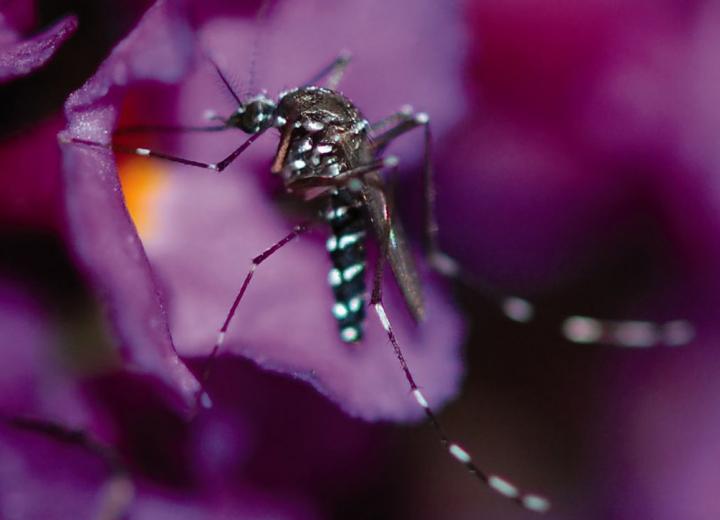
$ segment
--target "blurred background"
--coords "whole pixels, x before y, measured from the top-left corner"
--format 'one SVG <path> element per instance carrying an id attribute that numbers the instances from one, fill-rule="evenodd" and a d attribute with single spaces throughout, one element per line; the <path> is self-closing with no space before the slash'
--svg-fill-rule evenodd
<path id="1" fill-rule="evenodd" d="M 458 78 L 463 97 L 446 101 L 455 108 L 442 116 L 434 147 L 442 246 L 475 276 L 501 292 L 526 297 L 537 305 L 538 319 L 525 325 L 509 321 L 488 297 L 467 283 L 446 283 L 469 327 L 464 350 L 466 377 L 459 397 L 442 411 L 441 421 L 483 467 L 553 499 L 552 519 L 708 519 L 720 516 L 720 413 L 713 399 L 717 392 L 717 307 L 720 207 L 716 167 L 720 162 L 716 140 L 720 128 L 719 3 L 711 1 L 643 0 L 621 3 L 610 1 L 466 0 L 442 8 L 455 10 L 462 34 Z M 114 417 L 112 441 L 143 489 L 140 497 L 161 497 L 137 517 L 317 518 L 510 519 L 533 516 L 484 489 L 442 450 L 428 425 L 370 424 L 351 419 L 306 384 L 264 372 L 242 359 L 220 369 L 219 380 L 243 376 L 235 388 L 226 386 L 217 417 L 191 429 L 163 402 L 143 401 L 152 384 L 122 373 L 100 300 L 78 266 L 66 223 L 57 132 L 65 127 L 62 104 L 94 72 L 116 43 L 134 27 L 151 2 L 4 0 L 0 4 L 4 25 L 0 53 L 9 53 L 16 42 L 32 38 L 69 13 L 78 16 L 78 28 L 40 69 L 6 78 L 0 85 L 0 327 L 7 373 L 0 376 L 3 418 L 38 410 L 23 400 L 40 388 L 73 388 L 91 398 L 94 412 Z M 569 343 L 558 331 L 563 317 L 575 314 L 622 319 L 691 319 L 698 337 L 688 346 L 639 349 Z M 56 484 L 39 477 L 31 451 L 59 458 L 50 440 L 32 440 L 5 426 L 0 463 L 0 509 L 9 518 L 23 518 L 24 504 Z M 248 426 L 262 430 L 265 442 L 245 445 L 246 453 L 206 453 L 198 466 L 194 447 L 199 435 L 234 435 Z M 76 479 L 66 511 L 81 511 L 98 500 L 93 491 L 105 471 L 85 461 L 63 478 Z M 419 201 L 410 196 L 399 204 L 413 236 L 419 237 Z M 42 405 L 50 420 L 64 423 L 85 413 L 51 405 Z M 418 193 L 415 161 L 401 178 L 396 192 Z M 254 19 L 258 2 L 229 7 L 232 16 Z M 36 517 L 65 518 L 64 502 L 55 502 Z M 236 397 L 260 389 L 265 401 Z M 379 20 L 377 32 L 395 34 Z M 277 413 L 292 401 L 294 414 Z"/>

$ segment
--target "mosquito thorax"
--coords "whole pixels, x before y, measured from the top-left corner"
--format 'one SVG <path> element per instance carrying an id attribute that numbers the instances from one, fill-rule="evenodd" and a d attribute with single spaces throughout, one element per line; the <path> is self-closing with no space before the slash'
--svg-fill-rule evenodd
<path id="1" fill-rule="evenodd" d="M 251 135 L 262 131 L 273 125 L 276 108 L 276 104 L 270 99 L 263 95 L 260 95 L 248 100 L 239 106 L 235 113 L 230 116 L 227 123 L 228 126 L 236 127 Z"/>
<path id="2" fill-rule="evenodd" d="M 312 120 L 316 125 L 326 125 L 342 126 L 349 130 L 353 130 L 353 126 L 358 123 L 364 122 L 364 118 L 352 102 L 339 92 L 328 88 L 309 85 L 281 92 L 278 99 L 277 113 L 287 119 L 295 121 L 301 124 L 308 120 Z M 320 131 L 320 127 L 310 128 L 309 131 Z"/>

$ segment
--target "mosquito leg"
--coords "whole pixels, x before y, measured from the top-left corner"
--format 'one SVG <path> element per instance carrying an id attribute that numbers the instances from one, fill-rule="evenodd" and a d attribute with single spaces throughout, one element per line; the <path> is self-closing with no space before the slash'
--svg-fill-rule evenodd
<path id="1" fill-rule="evenodd" d="M 157 125 L 132 125 L 130 126 L 122 127 L 115 130 L 114 135 L 140 134 L 147 133 L 182 133 L 189 132 L 217 132 L 227 130 L 229 127 L 225 125 L 191 126 Z"/>
<path id="2" fill-rule="evenodd" d="M 382 152 L 395 138 L 421 126 L 424 130 L 423 184 L 424 188 L 425 210 L 425 246 L 431 264 L 435 269 L 436 257 L 444 260 L 443 264 L 448 264 L 449 257 L 440 252 L 437 242 L 438 227 L 435 212 L 435 202 L 436 194 L 434 185 L 431 152 L 431 144 L 432 140 L 428 114 L 422 112 L 413 114 L 407 111 L 400 111 L 395 116 L 399 122 L 384 132 L 374 137 L 373 144 L 378 153 Z M 444 274 L 455 278 L 458 274 L 454 269 L 449 272 L 439 270 Z"/>
<path id="3" fill-rule="evenodd" d="M 421 126 L 424 130 L 423 184 L 424 188 L 425 210 L 425 245 L 428 257 L 433 268 L 450 277 L 458 277 L 458 265 L 439 250 L 437 237 L 438 233 L 437 219 L 435 213 L 435 205 L 436 193 L 434 181 L 434 174 L 432 166 L 431 147 L 432 139 L 428 115 L 422 112 L 414 114 L 401 110 L 397 115 L 399 122 L 394 126 L 374 138 L 374 146 L 380 154 L 395 138 Z"/>
<path id="4" fill-rule="evenodd" d="M 290 233 L 255 257 L 251 261 L 251 266 L 232 304 L 220 329 L 215 343 L 211 352 L 205 361 L 200 380 L 201 386 L 201 391 L 199 394 L 199 405 L 205 408 L 210 408 L 212 403 L 205 389 L 206 384 L 209 379 L 212 366 L 223 343 L 231 321 L 253 277 L 255 271 L 259 265 L 284 246 L 310 229 L 310 223 L 303 223 L 294 227 Z"/>
<path id="5" fill-rule="evenodd" d="M 465 272 L 456 261 L 441 250 L 438 243 L 438 225 L 435 211 L 436 203 L 436 193 L 433 169 L 431 163 L 431 136 L 429 118 L 423 113 L 404 115 L 399 111 L 400 116 L 397 124 L 375 138 L 374 143 L 377 150 L 381 151 L 397 137 L 419 126 L 424 127 L 424 158 L 423 175 L 425 206 L 425 234 L 426 254 L 433 269 L 448 277 L 462 280 L 491 297 L 496 303 L 505 316 L 514 321 L 522 323 L 533 321 L 536 313 L 535 307 L 530 301 L 516 296 L 500 295 L 469 273 Z M 687 320 L 673 320 L 661 323 L 647 321 L 619 320 L 605 320 L 584 316 L 570 316 L 562 319 L 559 328 L 560 333 L 569 341 L 586 344 L 602 344 L 638 348 L 657 346 L 678 346 L 690 342 L 694 336 L 694 329 Z"/>
<path id="6" fill-rule="evenodd" d="M 116 151 L 122 153 L 131 154 L 146 157 L 151 157 L 196 167 L 207 169 L 214 171 L 221 172 L 225 169 L 259 137 L 265 132 L 263 131 L 252 135 L 243 143 L 229 155 L 218 163 L 206 163 L 192 160 L 159 152 L 145 148 L 135 148 L 113 143 L 111 144 L 77 138 L 71 138 L 61 141 L 61 144 L 74 144 L 107 149 Z"/>
<path id="7" fill-rule="evenodd" d="M 687 320 L 673 320 L 661 323 L 628 320 L 622 321 L 604 320 L 583 316 L 572 316 L 564 319 L 562 325 L 562 333 L 567 339 L 576 343 L 602 343 L 634 348 L 641 348 L 657 346 L 679 346 L 689 343 L 694 338 L 694 328 Z"/>
<path id="8" fill-rule="evenodd" d="M 396 338 L 385 310 L 382 298 L 382 285 L 384 266 L 389 247 L 392 215 L 388 215 L 388 224 L 382 235 L 379 255 L 376 263 L 372 289 L 371 303 L 386 333 L 413 395 L 417 403 L 422 409 L 435 430 L 443 447 L 447 450 L 450 455 L 461 463 L 477 478 L 497 494 L 514 501 L 529 511 L 543 513 L 549 510 L 550 502 L 545 498 L 535 494 L 522 492 L 513 484 L 501 477 L 487 473 L 479 469 L 473 462 L 470 454 L 454 442 L 450 440 L 441 424 L 417 384 Z"/>
<path id="9" fill-rule="evenodd" d="M 348 64 L 349 64 L 351 57 L 349 53 L 343 52 L 331 63 L 325 67 L 303 85 L 304 86 L 311 86 L 315 85 L 323 79 L 327 77 L 327 87 L 332 90 L 335 90 L 341 79 Z"/>
<path id="10" fill-rule="evenodd" d="M 111 447 L 106 445 L 84 430 L 73 429 L 51 421 L 24 417 L 8 417 L 0 416 L 0 421 L 15 429 L 46 436 L 58 442 L 77 446 L 100 458 L 106 465 L 111 475 L 103 490 L 98 513 L 94 518 L 101 520 L 117 520 L 125 518 L 134 498 L 134 485 L 118 453 Z"/>
<path id="11" fill-rule="evenodd" d="M 385 214 L 388 215 L 387 223 L 381 233 L 378 233 L 379 247 L 378 256 L 374 267 L 373 288 L 371 298 L 371 304 L 382 301 L 382 295 L 381 291 L 384 275 L 384 271 L 390 244 L 392 228 L 390 224 L 392 216 L 391 216 L 389 207 L 386 203 L 384 210 Z M 366 195 L 364 197 L 366 205 L 368 204 Z"/>
<path id="12" fill-rule="evenodd" d="M 113 150 L 122 153 L 155 158 L 186 165 L 221 172 L 225 169 L 257 139 L 263 134 L 264 130 L 252 135 L 229 155 L 218 163 L 207 163 L 184 158 L 159 152 L 145 148 L 136 148 L 114 143 L 111 144 L 77 138 L 61 138 L 61 145 L 69 143 Z M 224 130 L 228 128 L 227 123 L 222 125 L 200 126 L 193 127 L 156 125 L 139 125 L 117 130 L 114 134 L 120 134 L 154 132 L 215 132 Z M 242 101 L 232 87 L 230 83 L 217 64 L 208 58 L 213 66 L 222 82 L 238 104 L 242 106 Z"/>
<path id="13" fill-rule="evenodd" d="M 380 120 L 370 124 L 370 130 L 372 133 L 376 133 L 388 127 L 396 125 L 404 121 L 412 118 L 413 108 L 409 105 L 405 105 L 398 111 Z"/>
<path id="14" fill-rule="evenodd" d="M 471 455 L 457 444 L 449 439 L 437 417 L 419 388 L 414 378 L 394 333 L 383 304 L 381 283 L 383 277 L 376 272 L 374 279 L 374 285 L 372 294 L 371 303 L 386 333 L 413 395 L 417 403 L 422 409 L 437 434 L 442 445 L 450 455 L 461 463 L 477 478 L 494 492 L 517 503 L 529 511 L 543 513 L 549 510 L 550 504 L 546 498 L 535 494 L 522 492 L 513 484 L 501 477 L 487 473 L 479 469 L 472 460 Z M 387 250 L 387 238 L 381 248 L 383 252 Z M 383 261 L 379 259 L 378 268 L 382 269 Z"/>

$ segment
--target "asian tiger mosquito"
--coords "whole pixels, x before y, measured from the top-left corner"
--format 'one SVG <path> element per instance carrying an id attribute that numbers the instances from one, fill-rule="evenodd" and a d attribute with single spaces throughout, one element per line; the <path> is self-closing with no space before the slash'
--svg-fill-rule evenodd
<path id="1" fill-rule="evenodd" d="M 71 143 L 113 149 L 119 152 L 160 159 L 219 172 L 223 171 L 256 140 L 272 127 L 280 131 L 280 142 L 270 171 L 281 178 L 287 191 L 302 200 L 324 201 L 326 208 L 323 218 L 334 232 L 326 244 L 334 265 L 328 276 L 335 298 L 333 310 L 342 340 L 351 343 L 361 340 L 365 309 L 365 283 L 362 275 L 367 270 L 364 249 L 368 223 L 379 242 L 381 252 L 374 276 L 370 302 L 391 343 L 414 398 L 432 424 L 443 445 L 453 457 L 495 492 L 535 512 L 546 512 L 550 503 L 541 496 L 524 493 L 503 478 L 482 472 L 463 448 L 448 438 L 416 382 L 396 339 L 382 300 L 383 262 L 390 262 L 409 310 L 416 319 L 422 319 L 424 310 L 421 288 L 400 222 L 394 217 L 380 172 L 395 167 L 397 161 L 392 157 L 382 157 L 386 147 L 396 138 L 416 128 L 423 128 L 425 142 L 424 175 L 427 212 L 426 229 L 430 263 L 444 274 L 457 277 L 463 274 L 457 264 L 438 250 L 436 237 L 438 229 L 433 212 L 435 192 L 432 180 L 430 123 L 426 114 L 405 109 L 371 125 L 350 100 L 335 90 L 350 59 L 343 54 L 304 85 L 279 94 L 277 101 L 261 95 L 242 100 L 218 66 L 214 67 L 239 108 L 218 125 L 192 129 L 210 132 L 236 128 L 250 134 L 249 138 L 219 163 L 204 163 L 143 148 L 134 148 L 73 138 Z M 660 326 L 644 322 L 605 322 L 585 317 L 572 317 L 563 324 L 566 337 L 579 342 L 606 342 L 634 346 L 646 346 L 660 342 L 679 343 L 686 341 L 686 323 L 673 321 Z M 252 259 L 252 265 L 222 325 L 208 361 L 212 360 L 220 349 L 231 321 L 251 281 L 257 267 L 281 248 L 308 230 L 307 223 L 295 226 L 289 234 Z M 518 322 L 532 319 L 533 307 L 521 298 L 502 298 L 499 302 L 506 315 Z M 171 128 L 146 126 L 135 130 L 167 130 Z M 327 77 L 326 87 L 316 84 Z M 207 368 L 202 380 L 207 380 Z"/>

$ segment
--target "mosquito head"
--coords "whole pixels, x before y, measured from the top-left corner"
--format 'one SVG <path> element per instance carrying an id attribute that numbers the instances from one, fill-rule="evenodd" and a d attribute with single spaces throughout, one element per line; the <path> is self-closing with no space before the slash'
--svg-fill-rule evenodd
<path id="1" fill-rule="evenodd" d="M 276 105 L 272 100 L 263 95 L 259 95 L 248 100 L 241 104 L 236 111 L 230 118 L 228 122 L 228 126 L 233 126 L 238 128 L 249 134 L 254 134 L 264 130 L 273 125 L 275 117 Z"/>

